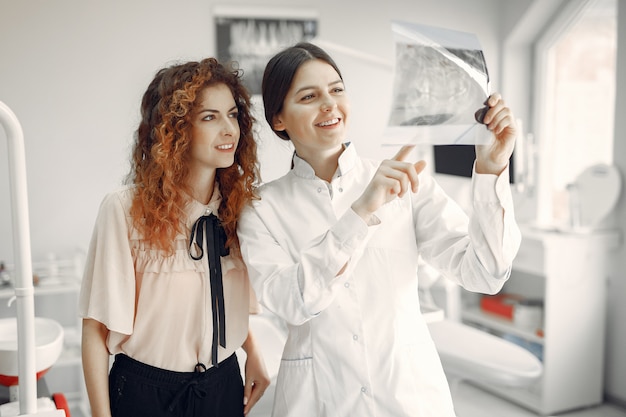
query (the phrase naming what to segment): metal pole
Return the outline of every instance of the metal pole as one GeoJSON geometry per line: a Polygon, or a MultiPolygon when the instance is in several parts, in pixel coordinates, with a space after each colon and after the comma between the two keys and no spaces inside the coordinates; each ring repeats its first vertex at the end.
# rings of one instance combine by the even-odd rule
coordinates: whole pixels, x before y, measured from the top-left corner
{"type": "Polygon", "coordinates": [[[17,315],[18,345],[18,366],[20,414],[35,414],[37,410],[36,363],[35,355],[34,290],[32,279],[32,270],[26,171],[23,131],[17,118],[10,108],[0,101],[0,121],[7,135],[10,177],[10,185],[12,208],[13,237],[16,264],[15,288],[17,315]]]}

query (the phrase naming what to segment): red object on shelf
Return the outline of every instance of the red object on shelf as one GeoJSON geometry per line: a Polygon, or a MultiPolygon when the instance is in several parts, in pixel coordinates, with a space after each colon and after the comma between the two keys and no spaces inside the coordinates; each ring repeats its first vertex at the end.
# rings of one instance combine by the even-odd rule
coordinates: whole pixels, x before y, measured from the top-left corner
{"type": "Polygon", "coordinates": [[[521,296],[513,294],[501,293],[503,294],[491,295],[486,295],[481,298],[480,305],[482,311],[499,316],[513,321],[515,306],[522,298],[521,296]]]}

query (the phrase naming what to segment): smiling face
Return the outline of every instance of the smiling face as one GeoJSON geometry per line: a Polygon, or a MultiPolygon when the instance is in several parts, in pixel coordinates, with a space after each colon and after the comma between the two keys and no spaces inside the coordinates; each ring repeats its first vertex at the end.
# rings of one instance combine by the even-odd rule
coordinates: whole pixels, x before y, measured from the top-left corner
{"type": "Polygon", "coordinates": [[[238,119],[238,109],[230,89],[224,84],[217,84],[205,88],[200,93],[197,107],[192,118],[192,124],[191,133],[192,137],[190,155],[191,171],[196,173],[208,170],[213,173],[218,168],[225,168],[231,166],[234,162],[234,157],[240,135],[240,129],[238,119]]]}
{"type": "Polygon", "coordinates": [[[347,120],[349,113],[349,105],[342,79],[332,66],[321,60],[317,59],[305,62],[297,71],[284,101],[282,111],[274,117],[273,126],[275,130],[287,132],[299,156],[306,158],[320,152],[337,150],[345,140],[347,127],[347,120]]]}

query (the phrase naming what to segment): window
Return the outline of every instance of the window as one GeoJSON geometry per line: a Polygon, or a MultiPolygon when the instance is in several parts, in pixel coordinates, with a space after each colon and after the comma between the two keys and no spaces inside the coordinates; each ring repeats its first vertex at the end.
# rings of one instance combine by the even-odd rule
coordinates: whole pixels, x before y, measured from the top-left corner
{"type": "Polygon", "coordinates": [[[569,214],[567,188],[585,168],[597,163],[611,164],[613,159],[615,82],[617,0],[578,0],[568,2],[536,45],[537,81],[536,98],[537,102],[535,119],[538,123],[537,137],[540,154],[538,184],[538,219],[539,223],[558,224],[567,219],[569,214]]]}

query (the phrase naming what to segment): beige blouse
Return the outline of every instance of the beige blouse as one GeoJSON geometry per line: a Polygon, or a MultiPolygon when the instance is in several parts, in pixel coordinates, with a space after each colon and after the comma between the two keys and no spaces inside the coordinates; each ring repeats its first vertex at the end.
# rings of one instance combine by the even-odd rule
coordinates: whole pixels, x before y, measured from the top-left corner
{"type": "MultiPolygon", "coordinates": [[[[129,213],[134,187],[127,187],[107,195],[102,201],[89,248],[79,301],[79,317],[98,320],[109,329],[107,348],[111,354],[123,353],[141,362],[164,369],[185,372],[193,371],[197,363],[203,363],[207,368],[211,366],[212,315],[207,254],[200,260],[193,260],[188,253],[189,233],[176,236],[174,255],[150,248],[134,228],[129,213]]],[[[226,348],[218,347],[218,361],[226,359],[245,341],[248,331],[248,313],[257,313],[258,305],[249,284],[247,272],[241,260],[230,255],[221,258],[225,305],[226,329],[226,348]]],[[[193,200],[188,209],[187,232],[200,216],[217,211],[221,197],[218,188],[207,206],[193,200]]]]}

